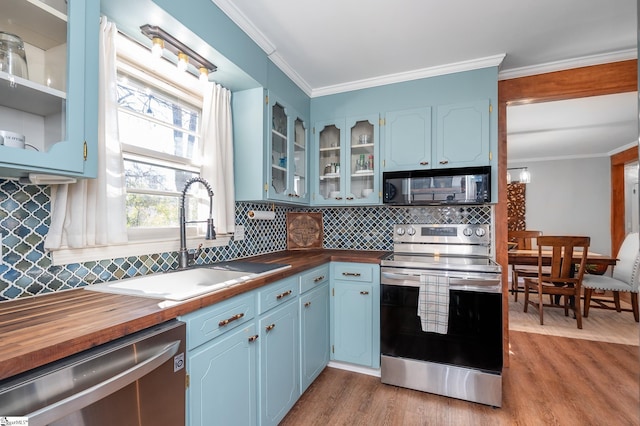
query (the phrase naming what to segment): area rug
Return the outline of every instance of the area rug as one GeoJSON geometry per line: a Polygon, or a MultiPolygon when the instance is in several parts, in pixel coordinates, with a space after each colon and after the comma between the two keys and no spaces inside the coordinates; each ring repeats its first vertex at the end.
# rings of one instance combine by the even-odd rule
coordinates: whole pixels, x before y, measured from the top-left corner
{"type": "Polygon", "coordinates": [[[634,321],[632,312],[620,312],[590,308],[588,319],[583,317],[583,329],[578,329],[572,312],[565,318],[564,310],[559,308],[544,308],[544,325],[540,325],[537,309],[530,306],[527,313],[523,312],[523,295],[519,294],[518,302],[513,302],[513,296],[509,294],[509,330],[589,340],[640,346],[640,325],[634,321]]]}

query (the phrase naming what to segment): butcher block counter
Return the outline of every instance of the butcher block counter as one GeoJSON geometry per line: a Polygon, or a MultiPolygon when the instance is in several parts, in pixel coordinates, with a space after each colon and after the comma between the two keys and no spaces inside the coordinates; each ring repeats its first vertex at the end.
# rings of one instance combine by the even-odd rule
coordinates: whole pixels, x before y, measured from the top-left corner
{"type": "Polygon", "coordinates": [[[268,275],[181,302],[168,302],[157,299],[87,291],[81,288],[14,300],[0,303],[0,380],[46,364],[208,306],[331,261],[370,263],[378,263],[388,253],[378,251],[320,250],[285,251],[242,259],[253,262],[288,264],[292,267],[268,275]]]}

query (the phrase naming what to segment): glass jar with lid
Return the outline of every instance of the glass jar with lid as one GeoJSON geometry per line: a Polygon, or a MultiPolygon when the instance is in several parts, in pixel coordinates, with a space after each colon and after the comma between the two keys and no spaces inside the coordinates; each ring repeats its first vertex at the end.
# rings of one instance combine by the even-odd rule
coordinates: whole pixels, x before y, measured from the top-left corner
{"type": "Polygon", "coordinates": [[[28,73],[26,56],[23,42],[20,37],[10,33],[4,32],[0,32],[0,70],[9,74],[27,79],[28,79],[28,73]]]}

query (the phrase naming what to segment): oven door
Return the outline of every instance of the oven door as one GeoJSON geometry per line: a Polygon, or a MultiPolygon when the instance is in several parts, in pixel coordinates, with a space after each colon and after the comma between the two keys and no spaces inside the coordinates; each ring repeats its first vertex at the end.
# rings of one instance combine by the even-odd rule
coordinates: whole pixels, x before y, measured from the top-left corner
{"type": "Polygon", "coordinates": [[[502,300],[500,275],[492,273],[462,273],[458,274],[443,271],[394,268],[381,268],[381,355],[472,368],[491,373],[500,374],[502,367],[502,300]],[[447,334],[442,334],[423,331],[418,313],[418,297],[421,283],[419,277],[424,274],[449,276],[449,313],[447,334]]]}

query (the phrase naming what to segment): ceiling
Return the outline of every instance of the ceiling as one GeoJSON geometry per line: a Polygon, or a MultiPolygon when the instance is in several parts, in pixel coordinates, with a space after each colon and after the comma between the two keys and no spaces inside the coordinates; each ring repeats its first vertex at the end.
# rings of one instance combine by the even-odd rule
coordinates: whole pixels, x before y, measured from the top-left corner
{"type": "MultiPolygon", "coordinates": [[[[321,3],[296,0],[212,0],[253,39],[286,74],[311,97],[489,66],[499,66],[499,78],[504,79],[582,66],[637,58],[637,0],[486,0],[482,2],[475,0],[325,0],[321,3]]],[[[637,140],[637,95],[607,97],[510,107],[508,114],[509,160],[558,156],[593,155],[607,153],[637,140]],[[550,147],[565,146],[558,154],[550,155],[550,147]],[[534,152],[533,145],[545,149],[534,152]]]]}

